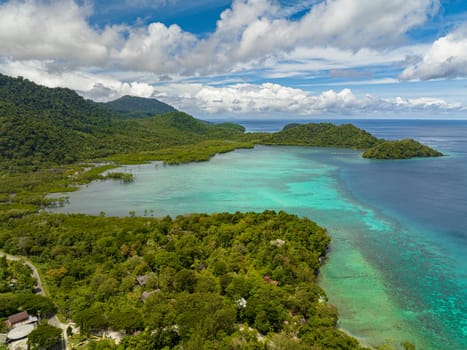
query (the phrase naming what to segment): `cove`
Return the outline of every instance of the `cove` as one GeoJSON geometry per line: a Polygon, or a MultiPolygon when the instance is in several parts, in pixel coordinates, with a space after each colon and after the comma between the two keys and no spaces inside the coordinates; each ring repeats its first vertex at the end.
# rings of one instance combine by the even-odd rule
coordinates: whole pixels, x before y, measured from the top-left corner
{"type": "MultiPolygon", "coordinates": [[[[375,171],[382,166],[380,162],[362,159],[358,151],[326,148],[284,147],[258,146],[251,150],[239,150],[214,157],[211,161],[173,166],[164,166],[158,163],[127,167],[118,170],[132,172],[135,176],[135,183],[125,185],[115,181],[94,182],[76,192],[69,194],[69,203],[53,212],[98,214],[104,212],[109,216],[122,216],[134,211],[137,215],[172,216],[195,212],[220,212],[282,210],[309,218],[328,229],[332,239],[330,257],[322,269],[321,284],[331,301],[340,310],[340,326],[366,344],[379,345],[386,342],[397,344],[405,340],[415,343],[418,349],[464,349],[467,339],[464,316],[466,312],[465,264],[463,240],[458,237],[460,245],[434,227],[426,227],[412,216],[404,216],[389,205],[385,206],[384,198],[369,198],[378,195],[378,182],[370,183],[360,171],[364,169],[375,171]]],[[[388,162],[391,166],[408,169],[424,166],[425,159],[408,162],[388,162]]],[[[404,198],[404,189],[399,189],[399,197],[404,198]]]]}

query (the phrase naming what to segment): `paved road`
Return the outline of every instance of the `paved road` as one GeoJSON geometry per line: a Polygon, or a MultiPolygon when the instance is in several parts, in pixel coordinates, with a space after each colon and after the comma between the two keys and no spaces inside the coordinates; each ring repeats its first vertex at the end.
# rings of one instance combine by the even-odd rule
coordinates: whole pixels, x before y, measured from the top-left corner
{"type": "MultiPolygon", "coordinates": [[[[43,296],[46,296],[40,276],[38,271],[36,267],[29,261],[28,261],[26,257],[10,255],[0,251],[0,257],[5,256],[8,260],[15,261],[21,261],[30,268],[31,268],[33,277],[36,279],[36,294],[39,294],[43,296]]],[[[66,331],[67,327],[68,329],[69,324],[62,323],[57,316],[52,316],[54,317],[48,319],[48,323],[53,326],[54,326],[63,330],[64,348],[67,349],[68,347],[68,339],[66,331]]]]}
{"type": "Polygon", "coordinates": [[[14,256],[0,251],[0,257],[5,255],[8,260],[17,261],[23,261],[23,263],[29,267],[32,271],[33,276],[36,280],[36,294],[39,294],[43,296],[46,296],[45,291],[44,291],[41,279],[37,269],[31,262],[27,260],[27,258],[19,256],[14,256]]]}

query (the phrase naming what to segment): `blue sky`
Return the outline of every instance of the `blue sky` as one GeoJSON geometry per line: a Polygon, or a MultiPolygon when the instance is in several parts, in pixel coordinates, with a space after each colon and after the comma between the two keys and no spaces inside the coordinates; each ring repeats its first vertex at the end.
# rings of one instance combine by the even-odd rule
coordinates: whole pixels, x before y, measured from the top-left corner
{"type": "Polygon", "coordinates": [[[203,119],[236,118],[362,118],[467,118],[467,2],[462,0],[240,0],[125,0],[121,1],[73,0],[0,0],[0,72],[15,76],[21,75],[43,85],[70,87],[85,97],[102,102],[128,95],[158,98],[203,119]]]}

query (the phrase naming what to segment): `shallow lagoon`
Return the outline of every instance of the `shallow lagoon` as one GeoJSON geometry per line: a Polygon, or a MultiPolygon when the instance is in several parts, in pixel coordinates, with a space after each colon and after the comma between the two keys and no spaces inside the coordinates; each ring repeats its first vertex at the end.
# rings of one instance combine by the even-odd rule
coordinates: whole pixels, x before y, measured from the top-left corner
{"type": "Polygon", "coordinates": [[[387,338],[397,343],[406,339],[416,343],[418,349],[465,349],[467,342],[467,330],[464,316],[467,312],[466,301],[467,246],[465,235],[467,206],[467,185],[463,177],[457,178],[452,169],[465,154],[455,152],[459,147],[450,143],[440,143],[442,151],[449,152],[451,156],[439,159],[381,162],[361,159],[358,151],[295,147],[257,147],[253,150],[241,150],[217,156],[210,162],[171,166],[164,166],[158,163],[123,168],[134,173],[136,181],[126,186],[115,181],[95,182],[70,195],[70,204],[56,210],[62,212],[82,212],[96,215],[103,211],[108,215],[127,215],[134,210],[137,215],[160,216],[197,212],[284,210],[308,217],[328,228],[333,240],[330,257],[322,271],[321,282],[331,301],[338,306],[340,313],[340,326],[370,344],[382,344],[387,338]]]}

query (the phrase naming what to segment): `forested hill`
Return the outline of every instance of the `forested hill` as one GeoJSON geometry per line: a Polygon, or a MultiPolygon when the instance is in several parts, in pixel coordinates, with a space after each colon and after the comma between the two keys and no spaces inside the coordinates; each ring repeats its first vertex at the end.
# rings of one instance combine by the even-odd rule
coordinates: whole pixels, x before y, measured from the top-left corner
{"type": "Polygon", "coordinates": [[[0,153],[2,160],[17,161],[21,163],[45,163],[49,162],[64,163],[76,161],[85,155],[102,147],[100,140],[112,127],[111,117],[112,113],[92,101],[88,101],[79,96],[72,90],[60,88],[53,89],[44,87],[22,78],[12,78],[0,74],[0,153]]]}
{"type": "Polygon", "coordinates": [[[45,112],[44,117],[53,117],[71,126],[78,124],[78,118],[83,122],[94,122],[93,116],[101,118],[109,117],[113,114],[109,110],[92,101],[80,97],[75,91],[65,88],[48,88],[34,83],[21,77],[15,78],[0,74],[0,113],[2,116],[8,114],[22,114],[26,112],[32,112],[36,114],[45,112]]]}
{"type": "Polygon", "coordinates": [[[369,133],[350,124],[336,125],[328,123],[320,123],[298,124],[295,123],[287,125],[280,131],[265,137],[261,143],[275,145],[290,145],[349,148],[364,150],[363,157],[377,159],[405,159],[417,157],[436,157],[443,156],[442,153],[422,144],[415,140],[403,140],[389,141],[382,139],[378,139],[369,133]]]}
{"type": "Polygon", "coordinates": [[[211,139],[227,139],[243,131],[227,126],[218,126],[198,120],[184,113],[176,112],[154,118],[136,119],[123,119],[114,112],[95,102],[86,100],[70,89],[44,87],[22,78],[12,78],[0,74],[0,166],[25,165],[43,167],[48,165],[72,163],[72,162],[103,157],[115,154],[134,152],[152,151],[171,146],[191,144],[211,139]]]}
{"type": "Polygon", "coordinates": [[[264,142],[269,144],[292,145],[316,146],[323,147],[337,147],[361,149],[366,149],[372,147],[380,141],[369,133],[350,124],[336,125],[329,123],[310,123],[308,124],[294,124],[286,125],[282,131],[271,134],[270,137],[266,137],[264,142]]]}
{"type": "Polygon", "coordinates": [[[113,111],[123,117],[132,118],[140,118],[151,117],[171,112],[176,112],[177,110],[173,107],[156,99],[152,98],[146,98],[131,96],[124,96],[119,99],[101,104],[105,107],[113,111]]]}

